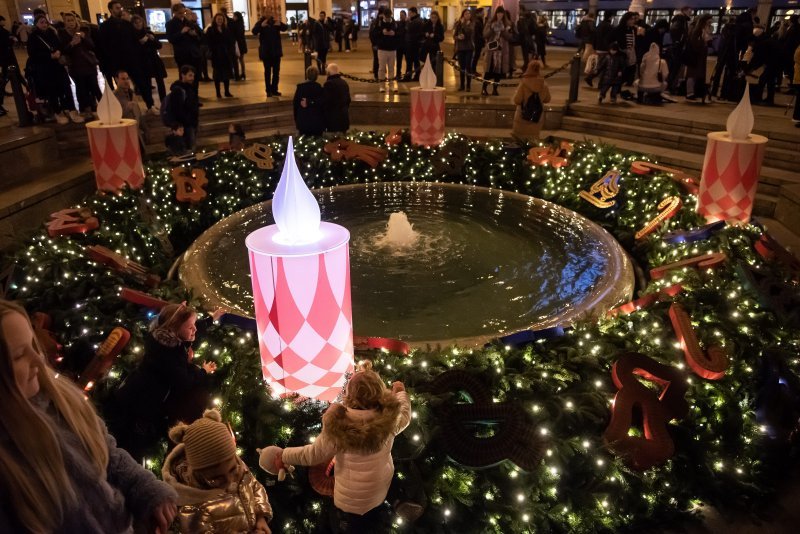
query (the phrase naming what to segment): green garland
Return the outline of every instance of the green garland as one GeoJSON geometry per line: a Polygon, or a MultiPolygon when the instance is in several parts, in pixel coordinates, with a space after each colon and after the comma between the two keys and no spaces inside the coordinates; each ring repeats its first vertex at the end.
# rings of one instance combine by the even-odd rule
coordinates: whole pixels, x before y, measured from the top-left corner
{"type": "MultiPolygon", "coordinates": [[[[564,337],[539,341],[521,350],[498,345],[480,350],[415,351],[409,356],[377,352],[371,355],[385,380],[402,380],[410,391],[414,413],[410,427],[394,442],[398,498],[425,502],[425,514],[411,527],[398,516],[394,520],[398,531],[451,532],[615,532],[625,528],[672,524],[693,515],[699,505],[754,506],[772,491],[789,453],[787,442],[769,439],[770,429],[756,422],[754,400],[759,392],[760,357],[764,349],[779,348],[797,355],[800,335],[759,304],[732,269],[738,259],[778,280],[788,280],[788,274],[762,260],[752,249],[761,232],[754,226],[727,228],[705,241],[669,246],[657,238],[664,230],[637,244],[632,235],[656,214],[656,205],[667,195],[681,195],[685,206],[669,223],[670,229],[698,227],[703,221],[691,208],[696,201],[666,177],[632,175],[628,169],[635,158],[589,142],[576,145],[566,168],[533,167],[524,160],[528,147],[449,135],[439,150],[414,147],[407,140],[390,147],[388,159],[374,170],[360,161],[331,162],[321,151],[326,139],[300,138],[295,144],[298,163],[310,186],[320,187],[372,181],[418,180],[447,181],[513,190],[555,202],[591,218],[612,233],[642,266],[654,266],[713,251],[725,251],[730,262],[710,274],[682,269],[648,285],[641,293],[649,293],[679,282],[686,288],[677,298],[691,316],[701,342],[722,343],[732,362],[723,380],[689,379],[689,416],[670,425],[677,452],[666,464],[642,473],[633,471],[606,449],[602,440],[616,388],[610,377],[611,365],[622,351],[638,351],[666,364],[680,365],[684,361],[667,316],[668,303],[597,323],[580,323],[564,337]],[[480,377],[498,402],[519,401],[544,442],[544,460],[536,471],[524,472],[508,461],[483,469],[471,470],[448,460],[435,410],[450,397],[425,392],[434,377],[450,369],[465,369],[480,377]],[[602,211],[578,197],[610,168],[622,171],[616,207],[602,211]]],[[[240,154],[225,152],[194,165],[206,168],[208,198],[197,205],[177,203],[168,162],[150,162],[144,190],[89,197],[87,204],[102,223],[100,229],[88,235],[50,239],[44,231],[17,255],[17,274],[11,296],[26,300],[29,309],[51,312],[58,335],[69,350],[79,344],[97,345],[114,326],[123,325],[134,335],[128,350],[93,394],[100,407],[140,356],[149,312],[116,298],[120,286],[136,286],[133,281],[85,258],[85,245],[103,244],[164,275],[174,259],[158,234],[166,235],[179,253],[212,224],[245,207],[269,199],[279,177],[285,150],[286,138],[270,138],[276,168],[262,171],[240,154]]],[[[270,444],[305,445],[319,432],[322,405],[270,398],[263,384],[256,337],[232,327],[213,327],[197,349],[197,358],[215,360],[219,366],[215,400],[233,426],[244,459],[253,469],[257,465],[255,448],[270,444]]],[[[323,510],[323,500],[312,491],[301,468],[295,478],[279,485],[254,469],[266,484],[275,512],[273,531],[310,532],[323,510]]],[[[153,293],[172,301],[190,297],[176,282],[165,282],[153,293]]],[[[350,140],[385,147],[382,133],[353,133],[350,140]]],[[[164,454],[147,460],[157,473],[164,454]]],[[[476,430],[490,436],[495,430],[488,423],[476,430]]],[[[787,363],[796,374],[799,360],[792,355],[787,363]]],[[[66,359],[65,370],[79,365],[66,359]]]]}

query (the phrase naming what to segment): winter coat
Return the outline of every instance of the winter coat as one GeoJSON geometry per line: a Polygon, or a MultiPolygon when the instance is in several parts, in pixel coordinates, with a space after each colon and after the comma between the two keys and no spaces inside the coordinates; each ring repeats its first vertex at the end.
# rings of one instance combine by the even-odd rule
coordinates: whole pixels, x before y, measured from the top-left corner
{"type": "Polygon", "coordinates": [[[793,84],[800,85],[800,46],[798,46],[794,53],[793,59],[794,63],[793,80],[792,79],[793,84]]]}
{"type": "Polygon", "coordinates": [[[576,38],[583,44],[594,44],[597,30],[595,19],[587,16],[584,16],[581,20],[576,31],[576,38]]]}
{"type": "Polygon", "coordinates": [[[425,20],[423,27],[423,41],[421,49],[420,60],[429,54],[434,57],[440,50],[440,44],[444,39],[444,28],[440,20],[434,25],[431,20],[425,20]],[[433,34],[433,37],[425,37],[426,34],[433,34]]]}
{"type": "Polygon", "coordinates": [[[522,117],[522,107],[533,93],[539,93],[540,99],[543,105],[551,101],[551,97],[548,86],[545,80],[542,76],[536,77],[523,77],[517,87],[515,94],[513,98],[513,102],[516,106],[512,131],[517,137],[538,139],[545,120],[544,112],[537,123],[526,120],[522,117]]]}
{"type": "Polygon", "coordinates": [[[385,500],[394,472],[394,466],[391,454],[394,438],[408,426],[410,419],[410,405],[406,391],[395,393],[398,403],[386,407],[382,410],[362,410],[347,408],[340,404],[332,404],[322,418],[322,432],[311,445],[283,449],[282,460],[286,465],[317,465],[335,458],[334,505],[344,512],[362,515],[379,505],[385,500]]]}
{"type": "Polygon", "coordinates": [[[306,81],[297,85],[293,103],[295,125],[300,135],[306,135],[321,136],[325,129],[324,104],[324,99],[323,88],[315,81],[306,81]],[[306,105],[304,108],[301,104],[302,99],[305,99],[306,105]]]}
{"type": "Polygon", "coordinates": [[[481,16],[476,16],[473,20],[473,24],[474,28],[473,33],[473,39],[476,49],[482,49],[485,45],[485,41],[483,36],[484,26],[484,18],[481,16]]]}
{"type": "Polygon", "coordinates": [[[598,64],[596,72],[599,79],[599,85],[610,85],[623,82],[621,73],[625,70],[627,64],[627,60],[622,50],[614,54],[610,53],[603,55],[598,64]]]}
{"type": "Polygon", "coordinates": [[[311,24],[311,39],[312,49],[319,52],[328,50],[330,49],[331,29],[330,19],[326,19],[324,23],[319,21],[320,20],[309,19],[309,23],[311,24]]]}
{"type": "Polygon", "coordinates": [[[641,90],[653,92],[654,90],[662,91],[666,88],[666,84],[669,74],[667,62],[660,57],[660,49],[654,42],[650,47],[649,51],[644,55],[640,67],[640,77],[638,86],[641,90]],[[662,81],[657,80],[659,72],[661,73],[662,81]]]}
{"type": "MultiPolygon", "coordinates": [[[[189,32],[183,33],[182,30],[185,25],[196,31],[195,25],[184,19],[173,17],[166,24],[166,33],[168,41],[172,44],[175,61],[178,66],[189,65],[194,65],[198,63],[202,60],[201,43],[201,35],[193,35],[189,32]]],[[[195,74],[200,77],[200,72],[195,74]]]]}
{"type": "Polygon", "coordinates": [[[83,36],[78,44],[73,46],[72,44],[73,35],[68,33],[66,29],[59,30],[58,34],[61,41],[61,47],[63,55],[67,58],[67,67],[69,74],[77,76],[84,76],[96,74],[98,64],[98,60],[95,54],[95,47],[93,41],[89,35],[88,28],[80,27],[78,30],[83,36]]]}
{"type": "Polygon", "coordinates": [[[395,21],[397,27],[395,36],[397,49],[401,51],[405,50],[406,44],[406,33],[407,29],[408,19],[404,20],[399,20],[395,21]]]}
{"type": "Polygon", "coordinates": [[[272,509],[264,486],[258,482],[241,459],[237,459],[244,473],[234,494],[222,489],[205,489],[193,487],[189,483],[190,475],[185,453],[185,445],[180,443],[168,455],[162,469],[162,479],[177,492],[178,521],[180,525],[180,532],[188,534],[204,533],[249,534],[254,530],[258,515],[262,516],[269,522],[272,518],[272,509]]]}
{"type": "Polygon", "coordinates": [[[134,27],[130,22],[117,17],[110,17],[98,29],[96,48],[101,69],[106,75],[113,75],[119,70],[126,70],[132,79],[136,79],[141,67],[141,58],[137,55],[139,51],[136,40],[134,27]]]}
{"type": "Polygon", "coordinates": [[[707,68],[708,46],[709,42],[707,33],[702,33],[698,36],[691,35],[687,38],[686,45],[687,47],[685,57],[687,67],[686,78],[692,78],[705,82],[707,79],[707,68]]]}
{"type": "Polygon", "coordinates": [[[397,23],[393,20],[387,21],[383,19],[378,21],[376,29],[376,35],[377,39],[376,44],[378,50],[393,51],[397,49],[397,23]],[[394,32],[394,35],[386,35],[384,31],[394,32]]]}
{"type": "Polygon", "coordinates": [[[328,76],[323,88],[324,92],[324,111],[326,130],[333,132],[345,132],[350,128],[349,109],[351,101],[349,87],[346,81],[338,74],[328,76]]]}
{"type": "Polygon", "coordinates": [[[282,47],[281,32],[287,31],[288,27],[285,23],[278,21],[271,25],[262,26],[262,22],[266,19],[262,17],[252,29],[252,33],[258,36],[259,40],[259,59],[263,61],[271,59],[275,59],[283,56],[282,47]]]}
{"type": "Polygon", "coordinates": [[[613,27],[608,19],[601,21],[596,30],[593,43],[596,51],[608,51],[611,41],[613,33],[613,27]]]}
{"type": "Polygon", "coordinates": [[[421,46],[423,40],[424,28],[424,20],[418,15],[409,17],[406,27],[406,42],[407,46],[421,46]]]}
{"type": "Polygon", "coordinates": [[[213,69],[213,79],[220,81],[230,80],[233,75],[233,68],[234,64],[237,60],[235,55],[236,43],[234,35],[229,28],[225,27],[220,31],[213,24],[206,32],[206,37],[211,55],[211,61],[213,69]]]}
{"type": "Polygon", "coordinates": [[[235,18],[229,21],[228,26],[232,33],[238,47],[240,55],[242,56],[248,52],[244,23],[244,19],[236,20],[235,18]]]}
{"type": "Polygon", "coordinates": [[[135,33],[139,49],[139,54],[142,59],[143,68],[147,78],[167,78],[167,72],[163,61],[158,52],[162,47],[162,44],[148,28],[143,28],[135,33]],[[143,44],[139,42],[144,36],[153,36],[143,44]]]}
{"type": "Polygon", "coordinates": [[[497,23],[488,22],[485,26],[483,34],[487,48],[485,52],[485,73],[493,73],[503,75],[507,74],[511,72],[511,48],[510,44],[511,32],[510,27],[503,22],[497,23]],[[495,40],[499,41],[499,48],[493,51],[488,49],[488,43],[495,40]]]}
{"type": "Polygon", "coordinates": [[[65,85],[69,86],[68,74],[65,68],[58,60],[51,57],[52,52],[61,49],[61,42],[55,29],[50,27],[43,31],[35,26],[26,45],[29,57],[28,63],[34,83],[34,87],[38,97],[46,99],[62,92],[65,85]]]}
{"type": "MultiPolygon", "coordinates": [[[[128,453],[117,447],[115,439],[106,432],[105,425],[100,421],[105,437],[109,455],[105,478],[99,477],[92,459],[87,454],[80,439],[69,427],[45,393],[39,393],[31,399],[32,405],[54,423],[55,437],[60,446],[68,478],[79,500],[75,505],[64,510],[64,515],[61,525],[52,533],[77,534],[133,533],[132,520],[136,524],[147,524],[154,508],[168,500],[175,500],[176,492],[131,458],[128,453]]],[[[5,497],[0,495],[0,532],[24,532],[5,497]]],[[[12,439],[6,430],[0,426],[0,443],[8,442],[12,439]]]]}
{"type": "Polygon", "coordinates": [[[474,25],[471,21],[465,24],[459,20],[455,25],[453,31],[455,47],[456,52],[467,51],[474,50],[475,46],[474,41],[474,25]],[[463,35],[464,39],[458,39],[459,35],[463,35]]]}

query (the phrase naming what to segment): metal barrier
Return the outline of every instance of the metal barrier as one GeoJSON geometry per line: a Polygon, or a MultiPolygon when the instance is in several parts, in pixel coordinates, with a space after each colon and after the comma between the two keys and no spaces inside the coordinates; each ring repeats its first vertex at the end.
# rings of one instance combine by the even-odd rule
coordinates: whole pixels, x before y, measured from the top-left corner
{"type": "Polygon", "coordinates": [[[571,60],[569,94],[567,103],[573,103],[578,101],[578,95],[580,83],[581,65],[581,55],[579,51],[571,60]]]}

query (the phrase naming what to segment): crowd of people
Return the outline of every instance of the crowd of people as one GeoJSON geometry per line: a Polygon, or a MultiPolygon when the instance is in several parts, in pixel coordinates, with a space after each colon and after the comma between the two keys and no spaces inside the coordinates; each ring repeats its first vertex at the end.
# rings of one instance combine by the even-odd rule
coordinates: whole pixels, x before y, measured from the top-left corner
{"type": "MultiPolygon", "coordinates": [[[[209,376],[217,370],[214,363],[194,364],[192,347],[199,325],[197,312],[185,303],[166,305],[154,320],[146,339],[145,354],[137,368],[127,377],[104,412],[109,426],[68,376],[56,372],[44,354],[25,308],[0,298],[0,398],[4,407],[0,414],[0,532],[79,532],[97,534],[130,532],[181,533],[218,532],[269,534],[273,513],[266,490],[240,458],[230,429],[216,409],[209,409],[209,376]],[[143,454],[153,454],[167,437],[171,443],[159,479],[141,465],[143,454]]],[[[368,361],[361,363],[346,385],[341,403],[333,403],[323,416],[320,434],[311,445],[282,449],[266,443],[259,462],[260,468],[276,474],[292,465],[313,465],[335,457],[337,482],[329,512],[320,519],[321,532],[387,532],[392,530],[387,498],[395,469],[391,454],[394,438],[409,425],[411,413],[408,397],[401,381],[388,388],[368,361]]],[[[223,314],[220,310],[211,317],[218,320],[223,314]]],[[[271,492],[282,491],[281,486],[272,486],[271,492]]]]}
{"type": "MultiPolygon", "coordinates": [[[[714,100],[738,102],[745,90],[749,91],[751,100],[755,104],[773,106],[775,93],[787,81],[787,90],[792,91],[800,79],[795,79],[800,66],[797,59],[800,42],[800,16],[792,15],[770,28],[764,27],[753,8],[724,20],[716,36],[712,30],[713,20],[710,14],[693,15],[691,7],[684,7],[669,20],[661,18],[649,26],[638,13],[628,12],[614,25],[615,11],[607,11],[599,24],[591,11],[582,19],[576,31],[586,64],[586,83],[591,86],[596,77],[599,81],[600,93],[598,98],[601,103],[610,89],[612,103],[626,86],[635,88],[639,99],[659,102],[668,96],[684,96],[689,101],[704,102],[714,100]],[[717,57],[713,71],[707,69],[709,52],[713,48],[717,57]]],[[[794,119],[800,121],[800,115],[797,111],[794,119]]]]}

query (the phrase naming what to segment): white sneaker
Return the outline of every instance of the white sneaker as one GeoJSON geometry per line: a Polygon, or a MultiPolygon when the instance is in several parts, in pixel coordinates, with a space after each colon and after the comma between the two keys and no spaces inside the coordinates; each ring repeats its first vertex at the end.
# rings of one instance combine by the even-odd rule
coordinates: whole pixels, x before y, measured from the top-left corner
{"type": "Polygon", "coordinates": [[[68,112],[68,115],[72,122],[77,123],[84,123],[85,121],[84,117],[82,117],[76,110],[72,110],[68,112]]]}
{"type": "Polygon", "coordinates": [[[386,89],[382,84],[379,89],[379,90],[381,93],[385,93],[386,91],[386,89]]]}
{"type": "Polygon", "coordinates": [[[57,123],[61,125],[65,125],[69,123],[69,119],[65,111],[64,113],[59,113],[55,114],[55,119],[57,123]]]}
{"type": "Polygon", "coordinates": [[[345,50],[345,53],[349,53],[352,51],[350,50],[345,50]]]}

